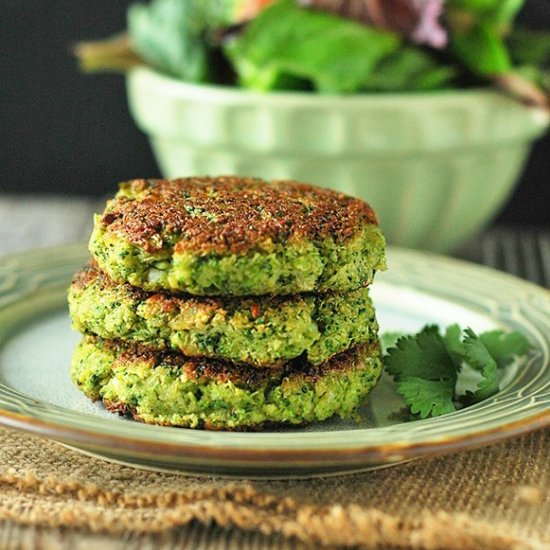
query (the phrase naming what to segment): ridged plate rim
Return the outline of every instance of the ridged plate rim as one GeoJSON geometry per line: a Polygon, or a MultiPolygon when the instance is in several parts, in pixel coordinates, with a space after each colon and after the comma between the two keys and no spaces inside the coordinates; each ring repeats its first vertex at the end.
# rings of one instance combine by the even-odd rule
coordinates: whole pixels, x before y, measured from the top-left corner
{"type": "MultiPolygon", "coordinates": [[[[272,433],[213,432],[160,427],[100,418],[68,410],[28,397],[5,385],[0,385],[0,424],[45,436],[103,456],[149,466],[156,456],[165,467],[198,472],[236,473],[279,471],[290,475],[295,472],[337,473],[482,445],[550,425],[550,291],[495,270],[453,259],[404,249],[390,248],[388,254],[391,269],[381,277],[385,284],[421,292],[491,317],[500,325],[525,331],[536,347],[521,370],[496,396],[474,406],[443,417],[369,429],[305,432],[284,432],[284,444],[272,433]]],[[[60,293],[69,285],[71,273],[87,258],[86,246],[79,244],[31,251],[3,257],[0,267],[0,316],[37,296],[49,296],[59,308],[60,293]]],[[[21,328],[5,322],[0,329],[0,346],[21,328]]]]}

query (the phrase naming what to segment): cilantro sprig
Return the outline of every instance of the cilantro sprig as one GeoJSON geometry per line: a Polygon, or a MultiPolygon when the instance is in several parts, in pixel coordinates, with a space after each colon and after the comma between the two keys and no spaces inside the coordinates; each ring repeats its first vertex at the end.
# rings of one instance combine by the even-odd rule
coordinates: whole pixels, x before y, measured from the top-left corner
{"type": "Polygon", "coordinates": [[[411,413],[423,419],[453,412],[462,406],[474,404],[499,392],[499,370],[510,364],[514,359],[527,353],[531,347],[526,337],[517,332],[505,332],[501,330],[488,331],[478,335],[470,328],[463,329],[456,324],[450,326],[443,334],[437,325],[426,325],[418,334],[399,336],[393,332],[383,336],[386,352],[384,359],[385,370],[394,378],[397,392],[402,396],[411,413]],[[478,380],[476,388],[459,391],[465,378],[471,377],[473,372],[478,380]]]}

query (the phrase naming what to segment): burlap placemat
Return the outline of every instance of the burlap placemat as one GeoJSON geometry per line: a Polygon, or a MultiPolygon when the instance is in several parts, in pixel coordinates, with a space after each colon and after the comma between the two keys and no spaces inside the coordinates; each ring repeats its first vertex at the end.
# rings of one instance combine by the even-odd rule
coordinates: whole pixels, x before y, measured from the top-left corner
{"type": "Polygon", "coordinates": [[[550,549],[550,429],[488,447],[449,456],[417,461],[387,469],[349,476],[299,481],[231,481],[148,472],[108,463],[82,455],[52,442],[6,429],[0,429],[0,519],[26,525],[75,528],[102,533],[163,532],[194,520],[267,533],[274,533],[317,545],[442,549],[550,549]]]}

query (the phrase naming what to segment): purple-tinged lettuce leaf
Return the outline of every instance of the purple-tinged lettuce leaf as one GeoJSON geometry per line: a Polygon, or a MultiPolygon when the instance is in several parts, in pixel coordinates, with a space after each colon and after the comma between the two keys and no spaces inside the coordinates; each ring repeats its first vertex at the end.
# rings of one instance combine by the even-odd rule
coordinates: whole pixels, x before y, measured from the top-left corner
{"type": "Polygon", "coordinates": [[[390,31],[407,38],[418,44],[424,44],[437,48],[443,48],[447,42],[447,34],[439,19],[443,13],[443,0],[299,0],[299,4],[336,14],[340,16],[359,21],[369,26],[390,31]]]}

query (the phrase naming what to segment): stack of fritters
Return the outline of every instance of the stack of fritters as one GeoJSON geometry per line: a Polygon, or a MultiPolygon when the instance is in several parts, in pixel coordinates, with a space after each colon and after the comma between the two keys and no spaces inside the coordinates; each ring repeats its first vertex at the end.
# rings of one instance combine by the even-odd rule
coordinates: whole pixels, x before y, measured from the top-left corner
{"type": "Polygon", "coordinates": [[[92,399],[102,399],[106,406],[149,423],[215,429],[247,429],[276,424],[302,424],[338,415],[344,418],[354,414],[360,402],[376,383],[382,371],[375,313],[367,289],[376,271],[385,268],[384,242],[373,211],[365,202],[325,189],[289,181],[267,182],[256,179],[228,177],[167,180],[137,180],[124,183],[103,214],[97,217],[90,245],[93,261],[75,276],[68,296],[73,325],[85,335],[75,352],[71,372],[73,381],[92,399]]]}

